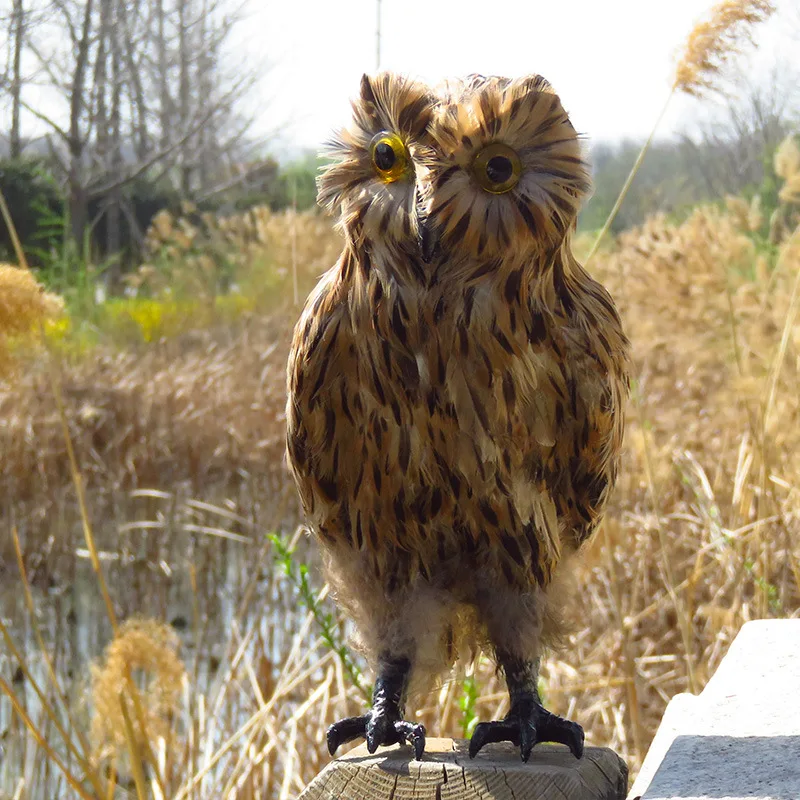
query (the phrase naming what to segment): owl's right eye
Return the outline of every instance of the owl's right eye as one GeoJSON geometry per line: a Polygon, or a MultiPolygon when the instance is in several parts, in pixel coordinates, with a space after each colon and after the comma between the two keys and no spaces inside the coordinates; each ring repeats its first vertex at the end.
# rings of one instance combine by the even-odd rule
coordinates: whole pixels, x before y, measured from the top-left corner
{"type": "Polygon", "coordinates": [[[499,142],[495,142],[488,145],[475,156],[473,163],[473,173],[478,183],[483,189],[492,194],[503,194],[513,189],[519,180],[521,173],[521,164],[518,154],[510,147],[499,142]]]}
{"type": "Polygon", "coordinates": [[[370,145],[371,160],[378,177],[384,182],[388,183],[396,181],[405,175],[408,170],[408,151],[403,141],[395,134],[383,132],[374,137],[370,145]]]}

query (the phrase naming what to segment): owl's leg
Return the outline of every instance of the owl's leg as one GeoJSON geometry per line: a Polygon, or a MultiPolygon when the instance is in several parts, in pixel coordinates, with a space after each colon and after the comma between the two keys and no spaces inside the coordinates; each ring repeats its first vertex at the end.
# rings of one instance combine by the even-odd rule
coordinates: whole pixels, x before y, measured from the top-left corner
{"type": "Polygon", "coordinates": [[[539,661],[526,661],[498,651],[498,658],[506,677],[511,706],[509,713],[502,721],[483,722],[477,725],[470,742],[469,754],[472,759],[486,743],[508,741],[519,747],[523,762],[527,762],[534,744],[541,742],[555,742],[567,745],[576,758],[582,758],[584,743],[584,732],[580,725],[551,713],[543,707],[537,689],[539,661]]]}
{"type": "Polygon", "coordinates": [[[374,753],[380,745],[388,745],[407,742],[413,745],[416,759],[421,759],[425,745],[425,729],[424,725],[407,722],[403,718],[405,699],[412,664],[407,657],[395,658],[385,655],[379,661],[378,676],[375,682],[372,708],[363,716],[344,719],[330,726],[327,733],[328,750],[332,756],[341,744],[363,737],[366,739],[368,752],[374,753]]]}

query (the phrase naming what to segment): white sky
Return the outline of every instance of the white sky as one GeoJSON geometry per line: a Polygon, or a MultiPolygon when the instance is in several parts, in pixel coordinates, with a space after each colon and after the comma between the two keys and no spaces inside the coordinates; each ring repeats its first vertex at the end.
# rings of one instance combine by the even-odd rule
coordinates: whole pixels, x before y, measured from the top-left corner
{"type": "MultiPolygon", "coordinates": [[[[714,0],[495,0],[448,2],[437,0],[382,0],[382,67],[402,71],[435,82],[444,76],[476,72],[512,76],[536,72],[546,77],[560,95],[577,129],[592,139],[614,139],[625,136],[642,137],[648,133],[666,97],[676,55],[694,23],[708,11],[714,0]]],[[[260,125],[265,131],[278,120],[288,121],[278,150],[316,148],[334,128],[348,121],[349,98],[357,91],[361,74],[376,69],[376,0],[297,0],[286,2],[251,0],[249,20],[246,24],[245,50],[269,59],[273,64],[260,96],[265,108],[260,125]]],[[[779,15],[755,33],[761,51],[750,59],[767,66],[778,50],[800,66],[800,42],[790,43],[785,34],[788,17],[798,21],[791,26],[796,34],[800,28],[800,0],[778,0],[779,15]]],[[[695,112],[696,103],[676,97],[660,131],[667,133],[682,126],[695,112]]]]}

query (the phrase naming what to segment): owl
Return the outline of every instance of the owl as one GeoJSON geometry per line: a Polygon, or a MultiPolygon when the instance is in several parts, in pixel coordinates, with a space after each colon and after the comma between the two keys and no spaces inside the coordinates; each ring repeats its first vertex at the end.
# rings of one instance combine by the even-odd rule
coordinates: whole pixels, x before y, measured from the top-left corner
{"type": "Polygon", "coordinates": [[[407,698],[449,670],[460,655],[489,651],[506,677],[511,709],[503,720],[480,722],[469,745],[473,758],[486,742],[513,741],[525,762],[538,741],[561,742],[580,758],[584,739],[580,725],[546,711],[536,690],[541,651],[561,636],[572,558],[598,525],[616,476],[628,382],[628,344],[611,297],[578,263],[571,252],[576,215],[591,186],[580,142],[558,97],[543,78],[474,77],[450,81],[433,90],[401,76],[385,73],[363,79],[351,126],[334,141],[333,161],[319,181],[319,201],[335,214],[345,237],[343,253],[309,298],[295,330],[288,368],[287,454],[311,530],[321,546],[335,595],[354,620],[376,677],[372,706],[364,715],[336,722],[326,733],[331,755],[342,743],[364,737],[371,753],[381,745],[410,742],[418,759],[425,749],[425,728],[404,718],[407,698]]]}

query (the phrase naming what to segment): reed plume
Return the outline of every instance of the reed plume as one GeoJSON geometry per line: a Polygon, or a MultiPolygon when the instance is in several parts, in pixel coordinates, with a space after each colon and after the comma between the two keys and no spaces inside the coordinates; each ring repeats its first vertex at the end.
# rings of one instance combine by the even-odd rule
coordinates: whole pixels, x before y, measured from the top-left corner
{"type": "Polygon", "coordinates": [[[800,204],[800,147],[795,136],[789,135],[783,141],[777,149],[774,158],[774,168],[777,175],[784,180],[784,184],[779,193],[780,201],[787,204],[800,204]]]}
{"type": "Polygon", "coordinates": [[[122,624],[113,640],[107,646],[101,663],[92,667],[92,697],[94,712],[92,727],[92,738],[101,757],[119,755],[130,748],[119,693],[127,692],[128,680],[132,680],[136,686],[142,713],[135,735],[143,750],[151,742],[168,738],[172,727],[172,720],[177,710],[186,669],[178,654],[179,638],[169,625],[153,619],[133,618],[122,624]]]}
{"type": "Polygon", "coordinates": [[[722,69],[731,56],[739,52],[743,42],[752,42],[751,28],[770,17],[775,12],[775,4],[766,0],[724,0],[713,7],[709,19],[697,23],[689,35],[676,68],[673,86],[675,90],[699,97],[716,88],[716,82],[722,69]]]}
{"type": "Polygon", "coordinates": [[[9,346],[10,340],[27,334],[36,329],[38,324],[61,313],[63,309],[63,301],[55,295],[45,292],[31,272],[26,269],[0,263],[0,376],[7,372],[12,362],[9,346]]]}
{"type": "Polygon", "coordinates": [[[699,97],[705,92],[713,89],[722,67],[732,55],[738,52],[743,41],[752,41],[751,30],[752,26],[767,19],[775,10],[774,4],[768,0],[723,0],[714,6],[708,20],[697,23],[689,35],[677,65],[671,89],[647,140],[642,147],[633,166],[605,223],[586,258],[586,264],[592,259],[616,216],[674,94],[679,91],[699,97]]]}

